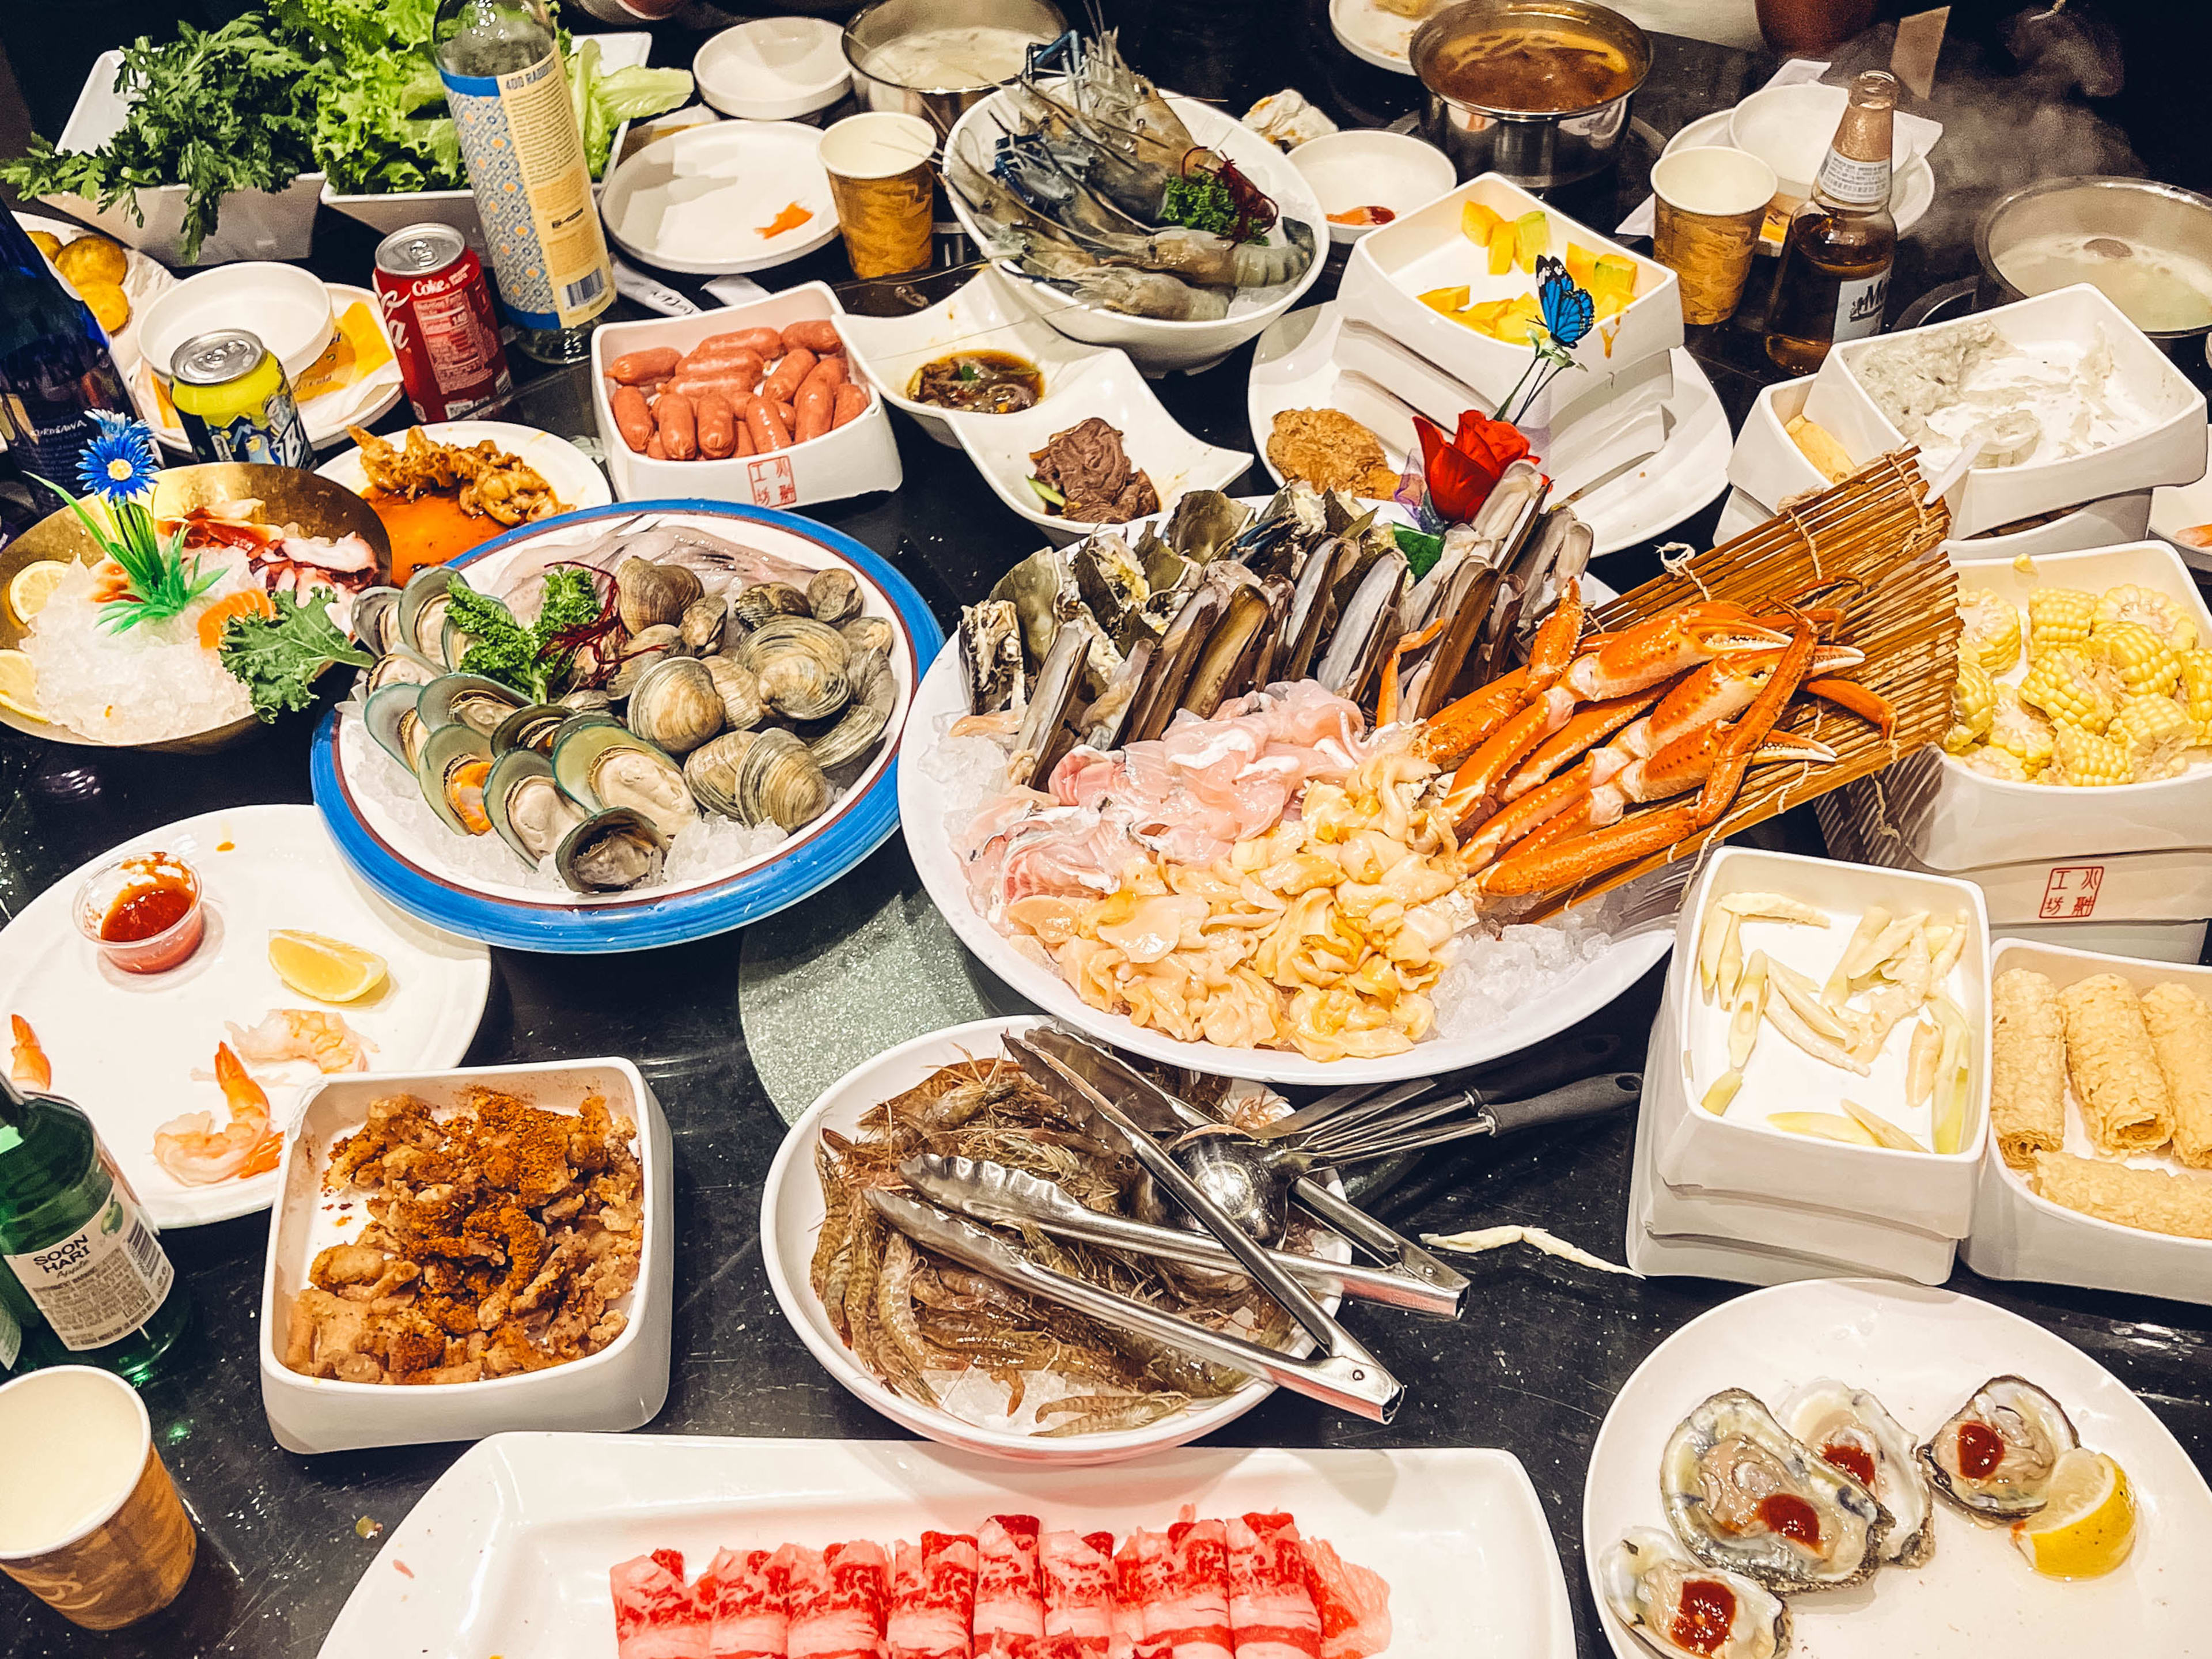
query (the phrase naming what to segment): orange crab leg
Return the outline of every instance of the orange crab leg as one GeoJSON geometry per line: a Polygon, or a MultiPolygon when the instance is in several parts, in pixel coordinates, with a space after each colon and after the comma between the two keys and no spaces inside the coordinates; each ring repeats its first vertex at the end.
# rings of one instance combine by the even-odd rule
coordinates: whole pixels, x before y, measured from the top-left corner
{"type": "Polygon", "coordinates": [[[1882,738],[1890,738],[1894,727],[1897,712],[1888,700],[1855,681],[1823,677],[1806,679],[1802,689],[1808,694],[1829,702],[1875,725],[1882,738]]]}
{"type": "Polygon", "coordinates": [[[1558,771],[1651,708],[1662,699],[1662,690],[1656,689],[1583,707],[1524,762],[1504,782],[1500,799],[1511,803],[1527,795],[1558,771]]]}
{"type": "Polygon", "coordinates": [[[1575,698],[1560,687],[1553,686],[1534,698],[1506,720],[1456,771],[1443,799],[1445,810],[1455,824],[1466,824],[1484,805],[1493,800],[1503,777],[1543,740],[1561,728],[1574,712],[1575,698]]]}
{"type": "Polygon", "coordinates": [[[1413,745],[1413,754],[1439,767],[1455,766],[1482,744],[1525,702],[1528,678],[1527,669],[1516,669],[1448,705],[1425,722],[1413,745]]]}
{"type": "Polygon", "coordinates": [[[1569,669],[1575,659],[1584,615],[1578,577],[1566,582],[1553,611],[1539,626],[1531,642],[1528,671],[1531,689],[1547,688],[1569,669]]]}
{"type": "Polygon", "coordinates": [[[1399,669],[1401,658],[1432,642],[1443,630],[1451,618],[1443,616],[1417,632],[1401,636],[1387,657],[1382,673],[1376,720],[1376,727],[1394,723],[1396,717],[1399,693],[1399,669]]]}
{"type": "Polygon", "coordinates": [[[1785,645],[1789,637],[1753,621],[1740,605],[1706,601],[1623,631],[1596,649],[1576,659],[1560,682],[1580,699],[1594,701],[1625,696],[1659,684],[1729,651],[1785,645]]]}

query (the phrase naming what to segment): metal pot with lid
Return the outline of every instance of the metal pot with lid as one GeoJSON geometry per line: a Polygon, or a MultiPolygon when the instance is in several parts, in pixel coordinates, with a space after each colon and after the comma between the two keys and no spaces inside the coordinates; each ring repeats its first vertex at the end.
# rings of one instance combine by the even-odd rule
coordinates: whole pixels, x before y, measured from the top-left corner
{"type": "Polygon", "coordinates": [[[1424,134],[1451,157],[1461,179],[1490,170],[1531,190],[1567,185],[1592,176],[1613,163],[1628,127],[1631,100],[1650,72],[1650,40],[1635,21],[1592,0],[1462,0],[1431,17],[1412,37],[1409,64],[1425,92],[1424,134]]]}

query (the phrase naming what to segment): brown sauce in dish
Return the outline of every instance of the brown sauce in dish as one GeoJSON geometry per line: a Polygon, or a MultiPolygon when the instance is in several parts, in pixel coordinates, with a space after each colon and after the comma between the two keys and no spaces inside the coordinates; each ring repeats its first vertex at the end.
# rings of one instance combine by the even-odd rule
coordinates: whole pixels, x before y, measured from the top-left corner
{"type": "Polygon", "coordinates": [[[1564,27],[1525,27],[1482,30],[1441,46],[1427,77],[1432,89],[1448,100],[1477,108],[1528,113],[1552,113],[1587,110],[1630,92],[1635,77],[1626,55],[1618,48],[1592,35],[1564,27]]]}
{"type": "Polygon", "coordinates": [[[426,493],[411,499],[371,488],[364,495],[386,529],[392,549],[392,581],[402,584],[416,568],[444,562],[511,528],[488,514],[470,514],[462,509],[453,490],[426,493]]]}
{"type": "Polygon", "coordinates": [[[1044,396],[1044,377],[1036,364],[1015,354],[994,349],[959,350],[924,365],[914,376],[906,394],[915,402],[959,410],[994,414],[1012,413],[1031,407],[1044,396]]]}

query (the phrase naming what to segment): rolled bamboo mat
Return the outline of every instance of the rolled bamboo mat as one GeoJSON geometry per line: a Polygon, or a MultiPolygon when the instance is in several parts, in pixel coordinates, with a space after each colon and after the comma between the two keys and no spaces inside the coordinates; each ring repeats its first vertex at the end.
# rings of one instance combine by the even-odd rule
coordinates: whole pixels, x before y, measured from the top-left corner
{"type": "Polygon", "coordinates": [[[1777,729],[1820,739],[1838,751],[1835,763],[1754,763],[1730,810],[1713,825],[1665,850],[1547,895],[1520,920],[1534,921],[1599,896],[1665,864],[1887,766],[1895,759],[1941,739],[1948,726],[1959,635],[1955,573],[1940,549],[1951,521],[1944,502],[1929,500],[1910,447],[1887,454],[1721,546],[1693,556],[1593,613],[1592,625],[1608,631],[1662,616],[1702,599],[1731,600],[1760,611],[1826,584],[1841,585],[1814,602],[1842,607],[1844,618],[1828,637],[1865,653],[1867,661],[1844,676],[1888,700],[1897,716],[1887,740],[1864,720],[1800,693],[1777,729]]]}

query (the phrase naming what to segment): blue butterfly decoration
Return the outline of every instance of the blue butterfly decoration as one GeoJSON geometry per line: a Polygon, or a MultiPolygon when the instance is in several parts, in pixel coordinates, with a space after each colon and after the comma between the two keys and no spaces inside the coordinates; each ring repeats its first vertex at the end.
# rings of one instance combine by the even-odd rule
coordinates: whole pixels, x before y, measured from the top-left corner
{"type": "Polygon", "coordinates": [[[1540,256],[1536,263],[1537,290],[1544,326],[1559,346],[1571,349],[1585,337],[1593,325],[1595,311],[1593,296],[1570,277],[1563,261],[1549,254],[1540,256]]]}

